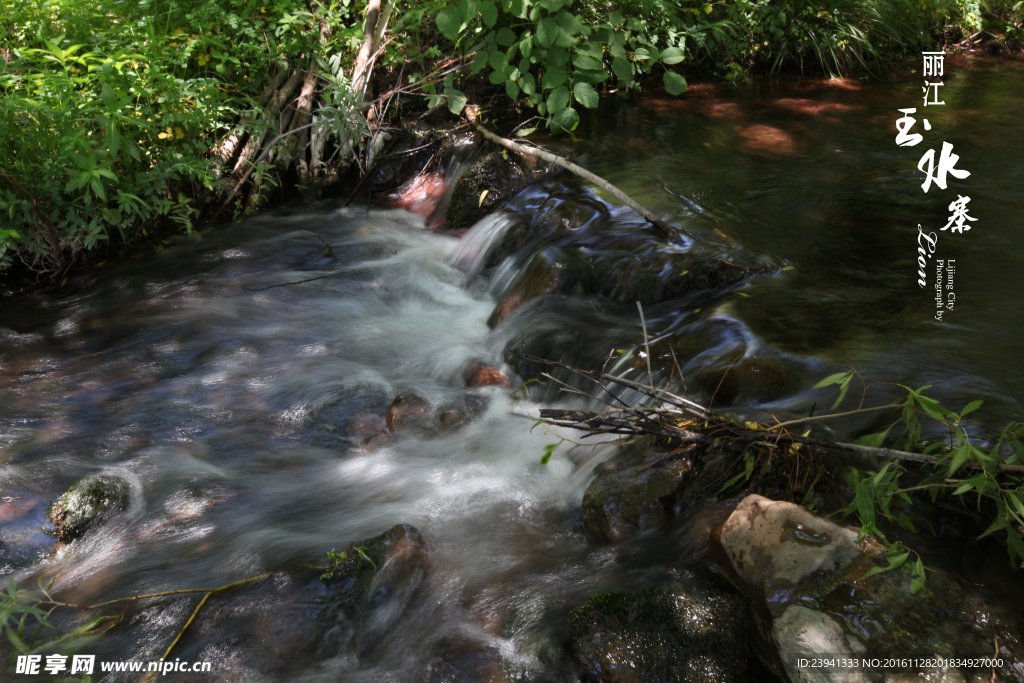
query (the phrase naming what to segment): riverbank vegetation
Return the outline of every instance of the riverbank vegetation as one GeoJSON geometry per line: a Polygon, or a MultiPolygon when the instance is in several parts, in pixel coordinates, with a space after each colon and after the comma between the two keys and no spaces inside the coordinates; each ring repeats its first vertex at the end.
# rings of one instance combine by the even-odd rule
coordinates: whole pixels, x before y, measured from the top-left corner
{"type": "Polygon", "coordinates": [[[686,90],[688,77],[735,79],[790,69],[822,74],[880,73],[887,61],[923,47],[977,39],[983,29],[997,36],[1004,47],[1020,37],[1021,4],[979,4],[978,0],[851,0],[764,2],[603,3],[515,0],[432,0],[397,6],[388,1],[218,0],[115,2],[108,0],[4,2],[0,56],[0,270],[13,268],[56,280],[126,244],[170,227],[196,238],[200,222],[242,216],[297,187],[311,197],[372,162],[374,131],[411,111],[442,107],[460,115],[467,101],[486,99],[526,120],[534,115],[556,132],[574,129],[583,110],[597,107],[601,97],[661,87],[674,96],[686,90]]]}
{"type": "MultiPolygon", "coordinates": [[[[556,409],[541,409],[542,423],[586,432],[588,436],[612,434],[652,437],[664,443],[665,454],[652,468],[680,458],[692,458],[695,447],[707,451],[691,482],[701,498],[750,492],[799,504],[813,511],[835,512],[860,520],[861,534],[883,539],[897,527],[916,534],[914,519],[923,520],[914,506],[926,500],[969,510],[985,523],[979,539],[992,535],[1004,542],[1012,567],[1022,567],[1024,557],[1024,424],[1011,422],[994,438],[970,433],[964,418],[982,406],[983,400],[970,401],[958,412],[946,408],[924,393],[930,386],[914,388],[896,385],[907,394],[901,399],[882,405],[864,405],[872,387],[856,370],[832,374],[815,385],[816,389],[837,386],[840,392],[829,413],[782,421],[752,421],[713,411],[652,383],[646,385],[608,374],[526,356],[532,362],[566,369],[600,390],[597,395],[570,388],[609,406],[601,413],[556,409]],[[882,431],[862,435],[851,443],[839,442],[817,427],[845,417],[878,413],[890,424],[882,431]],[[857,409],[835,413],[855,379],[864,387],[857,409]],[[615,398],[620,391],[635,391],[660,407],[630,406],[615,398]]],[[[913,551],[897,541],[888,570],[904,565],[913,551]]],[[[905,568],[916,572],[923,586],[924,571],[920,557],[905,568]]],[[[545,451],[541,461],[546,465],[556,444],[545,451]]]]}

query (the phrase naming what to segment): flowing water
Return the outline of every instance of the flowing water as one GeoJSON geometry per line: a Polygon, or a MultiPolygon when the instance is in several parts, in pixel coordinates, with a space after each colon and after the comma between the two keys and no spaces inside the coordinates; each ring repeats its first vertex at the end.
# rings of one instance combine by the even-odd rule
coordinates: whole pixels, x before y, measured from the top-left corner
{"type": "MultiPolygon", "coordinates": [[[[545,466],[540,455],[562,437],[530,420],[541,405],[586,406],[549,382],[511,396],[504,386],[466,386],[468,368],[531,372],[515,349],[644,378],[636,300],[643,300],[656,378],[724,408],[800,415],[835,395],[810,388],[823,375],[853,364],[872,380],[935,386],[933,394],[954,406],[983,396],[978,426],[995,425],[1020,415],[1021,255],[1013,246],[1024,204],[1024,77],[1018,65],[975,60],[960,65],[924,147],[898,148],[893,141],[896,109],[917,105],[918,84],[790,82],[752,87],[706,89],[681,100],[652,97],[589,118],[573,149],[582,163],[646,204],[681,231],[667,244],[637,218],[564,175],[546,176],[512,200],[507,216],[488,219],[463,237],[425,230],[423,219],[402,211],[324,206],[276,213],[210,231],[200,244],[177,240],[158,255],[98,270],[94,281],[70,296],[45,294],[0,301],[0,573],[52,577],[62,599],[80,604],[178,588],[213,587],[264,572],[283,570],[257,587],[212,597],[173,656],[212,662],[212,673],[169,680],[256,681],[578,680],[563,628],[565,611],[595,593],[643,583],[659,572],[683,579],[701,544],[668,548],[637,545],[594,547],[583,538],[580,502],[598,464],[614,447],[560,448],[545,466]],[[429,573],[414,593],[386,597],[360,645],[317,647],[316,590],[289,571],[398,524],[414,525],[429,548],[429,573]],[[60,549],[41,531],[49,502],[87,474],[118,474],[131,484],[131,506],[96,531],[60,549]],[[916,285],[917,223],[938,229],[953,193],[969,194],[976,223],[966,235],[941,234],[936,258],[957,259],[955,309],[936,322],[930,293],[916,285]],[[924,195],[915,168],[922,150],[949,139],[972,177],[924,195]],[[396,396],[405,396],[431,417],[382,441],[367,441],[355,424],[387,413],[396,396]],[[499,253],[507,235],[526,235],[514,251],[499,253]]],[[[121,626],[83,648],[104,660],[156,660],[185,622],[198,599],[174,596],[133,605],[121,626]]],[[[137,680],[138,675],[111,673],[101,680],[137,680]]]]}

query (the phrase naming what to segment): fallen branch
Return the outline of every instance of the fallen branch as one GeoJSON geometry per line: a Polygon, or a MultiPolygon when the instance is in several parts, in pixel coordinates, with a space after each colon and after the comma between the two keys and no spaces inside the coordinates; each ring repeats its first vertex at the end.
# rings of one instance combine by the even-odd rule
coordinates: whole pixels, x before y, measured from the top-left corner
{"type": "MultiPolygon", "coordinates": [[[[810,438],[786,432],[774,431],[784,426],[807,421],[810,417],[755,429],[712,414],[709,410],[692,401],[677,396],[665,390],[647,386],[606,373],[583,370],[570,365],[523,354],[523,358],[530,361],[568,369],[581,376],[595,381],[599,378],[637,391],[681,408],[683,412],[692,416],[686,426],[695,427],[695,418],[702,423],[699,431],[684,428],[665,410],[632,408],[614,409],[600,414],[581,411],[542,410],[539,417],[553,425],[598,433],[609,433],[666,436],[688,442],[711,444],[724,437],[762,444],[788,443],[840,450],[891,460],[913,462],[943,467],[949,466],[949,459],[904,451],[810,438]]],[[[1003,474],[1024,474],[1024,465],[999,464],[990,470],[1003,474]]],[[[870,410],[900,407],[887,405],[876,408],[861,409],[817,418],[840,417],[870,410]]],[[[985,470],[983,463],[967,460],[959,468],[977,471],[985,470]]]]}
{"type": "Polygon", "coordinates": [[[671,228],[648,210],[609,182],[560,156],[531,146],[528,147],[497,135],[485,127],[479,120],[479,107],[475,105],[467,105],[464,111],[467,118],[477,130],[488,140],[522,156],[539,158],[562,167],[605,190],[631,207],[652,224],[664,238],[671,238],[674,234],[671,228]]]}
{"type": "MultiPolygon", "coordinates": [[[[869,447],[855,444],[814,439],[787,433],[744,429],[717,418],[709,422],[704,429],[713,428],[713,434],[682,429],[671,421],[662,420],[659,411],[631,411],[627,417],[578,411],[542,409],[539,416],[542,420],[556,426],[597,433],[610,433],[659,436],[674,438],[682,442],[711,444],[724,436],[749,442],[766,444],[789,443],[854,452],[886,459],[920,463],[944,467],[949,465],[949,460],[926,455],[890,449],[869,447]]],[[[1024,465],[997,465],[994,471],[1007,474],[1024,474],[1024,465]]],[[[966,461],[959,466],[964,469],[977,470],[985,469],[981,463],[966,461]]]]}

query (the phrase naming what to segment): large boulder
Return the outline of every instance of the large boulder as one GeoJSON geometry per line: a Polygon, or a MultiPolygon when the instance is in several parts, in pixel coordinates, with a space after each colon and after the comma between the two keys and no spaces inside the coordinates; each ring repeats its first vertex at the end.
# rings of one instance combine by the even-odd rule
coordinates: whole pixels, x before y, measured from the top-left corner
{"type": "Polygon", "coordinates": [[[817,516],[797,505],[753,495],[744,498],[725,522],[712,532],[712,549],[724,572],[753,600],[767,642],[761,643],[772,667],[794,683],[884,681],[925,680],[952,683],[974,680],[978,670],[950,668],[925,669],[913,666],[884,670],[878,668],[823,671],[800,665],[799,658],[812,659],[825,655],[851,658],[864,652],[876,656],[896,655],[926,657],[975,655],[990,658],[997,648],[1005,667],[984,672],[985,680],[1024,681],[1024,649],[1016,616],[996,604],[987,603],[966,583],[936,567],[929,567],[923,589],[915,590],[911,575],[902,568],[866,576],[871,567],[888,566],[885,549],[877,540],[817,516]]]}
{"type": "Polygon", "coordinates": [[[591,679],[604,683],[729,683],[746,680],[750,650],[748,644],[752,621],[748,608],[740,596],[722,590],[688,572],[684,572],[679,580],[668,580],[633,592],[600,594],[571,612],[569,622],[574,651],[591,679]]]}
{"type": "Polygon", "coordinates": [[[478,160],[460,176],[452,191],[448,206],[445,212],[445,220],[448,228],[457,229],[469,227],[488,214],[501,209],[523,186],[526,180],[526,175],[520,167],[506,156],[492,152],[478,160]]]}
{"type": "Polygon", "coordinates": [[[55,533],[59,540],[69,542],[81,536],[98,522],[126,509],[130,501],[130,486],[123,478],[107,475],[88,477],[76,483],[64,494],[53,503],[48,512],[55,533]]]}

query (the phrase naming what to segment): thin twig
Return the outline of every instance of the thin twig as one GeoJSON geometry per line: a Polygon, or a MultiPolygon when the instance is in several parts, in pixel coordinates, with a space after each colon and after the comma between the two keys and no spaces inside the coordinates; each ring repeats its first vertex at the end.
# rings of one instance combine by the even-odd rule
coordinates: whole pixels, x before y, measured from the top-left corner
{"type": "Polygon", "coordinates": [[[651,389],[647,386],[602,372],[593,372],[580,369],[564,363],[544,359],[523,354],[524,359],[571,370],[586,377],[604,379],[641,392],[654,397],[659,398],[680,408],[689,413],[705,419],[711,415],[707,409],[692,401],[685,399],[663,389],[651,389]]]}
{"type": "Polygon", "coordinates": [[[242,585],[260,580],[272,576],[275,572],[269,572],[234,582],[215,588],[180,589],[155,593],[137,595],[114,599],[93,605],[82,605],[51,600],[39,603],[86,610],[92,610],[111,605],[151,598],[197,593],[212,593],[221,592],[242,585]]]}
{"type": "Polygon", "coordinates": [[[906,406],[900,404],[888,404],[888,405],[865,408],[860,408],[846,412],[802,418],[779,423],[770,427],[769,430],[774,430],[792,425],[811,421],[815,421],[847,416],[861,413],[894,408],[902,408],[906,406]]]}
{"type": "MultiPolygon", "coordinates": [[[[165,652],[159,661],[161,662],[166,661],[174,647],[179,641],[186,630],[193,622],[201,609],[213,594],[212,590],[206,594],[196,607],[187,621],[179,631],[177,635],[165,652]]],[[[151,671],[142,679],[142,683],[147,683],[152,680],[158,675],[159,671],[151,671]]]]}
{"type": "Polygon", "coordinates": [[[640,316],[642,327],[645,350],[645,357],[651,389],[654,390],[653,377],[651,369],[649,344],[648,343],[648,334],[643,309],[640,301],[637,301],[636,303],[640,316]]]}

